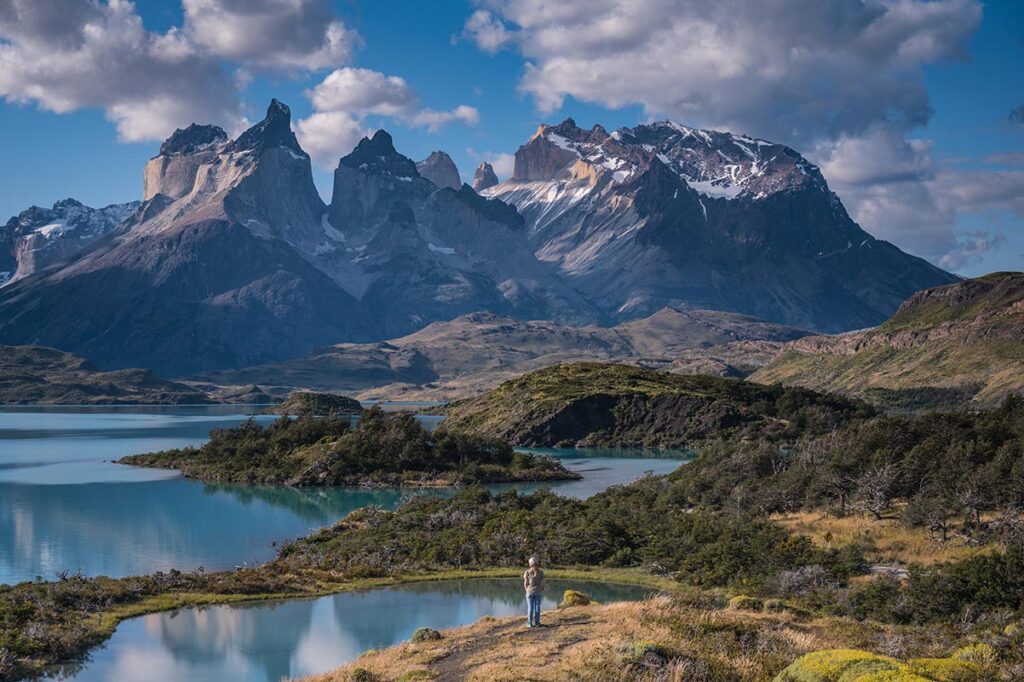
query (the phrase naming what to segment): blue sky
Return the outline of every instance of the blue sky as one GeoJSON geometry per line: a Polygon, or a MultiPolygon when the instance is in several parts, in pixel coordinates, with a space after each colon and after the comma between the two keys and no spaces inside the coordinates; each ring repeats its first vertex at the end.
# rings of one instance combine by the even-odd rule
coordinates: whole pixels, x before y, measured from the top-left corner
{"type": "Polygon", "coordinates": [[[608,129],[664,118],[762,136],[792,145],[821,166],[831,184],[866,230],[965,275],[1024,267],[1024,123],[1012,123],[1009,112],[1024,104],[1024,3],[941,0],[934,2],[779,0],[750,12],[750,27],[688,0],[566,0],[551,6],[537,0],[420,2],[332,0],[190,0],[192,15],[186,19],[182,0],[114,0],[116,11],[88,0],[34,0],[53,12],[32,27],[17,7],[28,0],[0,0],[0,59],[21,59],[0,81],[0,144],[3,150],[0,219],[69,196],[94,206],[140,198],[144,162],[157,152],[160,126],[185,125],[207,111],[228,129],[242,116],[257,121],[271,96],[290,104],[295,123],[317,113],[309,95],[335,69],[364,69],[355,75],[403,78],[400,94],[363,93],[337,92],[331,111],[348,126],[345,131],[317,130],[325,149],[316,154],[313,130],[299,137],[319,162],[314,167],[317,184],[328,201],[337,145],[350,146],[359,133],[385,126],[402,152],[416,160],[439,148],[450,153],[467,181],[480,159],[498,160],[499,174],[540,122],[573,117],[586,128],[598,121],[608,129]],[[130,42],[79,72],[73,27],[80,6],[85,20],[104,21],[113,43],[137,15],[149,40],[172,38],[187,57],[188,73],[153,69],[152,79],[172,79],[173,107],[118,110],[113,102],[138,103],[138,91],[162,96],[130,42]],[[273,31],[290,17],[251,37],[229,35],[250,5],[302,5],[295,26],[316,38],[329,23],[344,28],[343,44],[312,52],[273,31]],[[70,50],[51,72],[25,66],[42,44],[70,50]],[[789,45],[816,52],[813,60],[791,61],[789,45]],[[433,127],[427,123],[431,111],[444,119],[433,127]],[[476,113],[450,114],[460,105],[476,113]],[[691,40],[697,25],[705,38],[691,40]],[[231,24],[215,24],[226,12],[231,24]]]}

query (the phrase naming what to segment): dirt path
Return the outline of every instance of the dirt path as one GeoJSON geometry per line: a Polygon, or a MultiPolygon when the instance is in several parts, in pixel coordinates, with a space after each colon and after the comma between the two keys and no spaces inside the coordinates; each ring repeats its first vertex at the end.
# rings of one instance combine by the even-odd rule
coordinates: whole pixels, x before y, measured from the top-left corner
{"type": "Polygon", "coordinates": [[[518,669],[523,679],[530,679],[529,669],[541,670],[563,653],[566,648],[585,641],[590,637],[591,617],[574,609],[566,612],[552,612],[544,614],[545,625],[539,628],[526,628],[523,618],[505,619],[491,627],[470,637],[453,637],[445,652],[431,662],[429,669],[439,682],[468,680],[475,673],[486,673],[481,667],[494,668],[496,664],[512,672],[518,669]]]}

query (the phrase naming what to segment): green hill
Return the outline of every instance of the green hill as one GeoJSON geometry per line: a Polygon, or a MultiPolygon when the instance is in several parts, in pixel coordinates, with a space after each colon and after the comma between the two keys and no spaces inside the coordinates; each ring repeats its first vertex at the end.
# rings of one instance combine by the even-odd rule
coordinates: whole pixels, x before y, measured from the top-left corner
{"type": "Polygon", "coordinates": [[[951,406],[969,401],[976,406],[993,406],[1008,394],[1024,390],[1024,273],[998,273],[920,292],[909,298],[894,316],[875,329],[829,337],[808,337],[790,343],[773,361],[750,377],[752,381],[793,385],[860,396],[882,405],[907,409],[951,406]]]}
{"type": "Polygon", "coordinates": [[[803,389],[764,386],[740,380],[706,376],[685,376],[626,365],[593,363],[576,363],[551,366],[513,379],[478,397],[447,405],[444,430],[505,438],[515,445],[534,446],[574,445],[587,446],[654,446],[679,447],[702,440],[732,435],[786,438],[798,432],[818,432],[871,412],[864,404],[803,389]]]}

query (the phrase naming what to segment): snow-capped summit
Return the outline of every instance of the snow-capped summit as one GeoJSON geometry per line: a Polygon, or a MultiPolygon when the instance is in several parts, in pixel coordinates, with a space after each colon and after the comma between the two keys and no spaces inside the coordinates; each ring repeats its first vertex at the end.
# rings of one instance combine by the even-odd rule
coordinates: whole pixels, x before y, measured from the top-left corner
{"type": "Polygon", "coordinates": [[[25,277],[74,257],[122,223],[138,209],[140,201],[116,204],[97,209],[91,208],[72,198],[57,201],[50,209],[34,206],[11,218],[5,226],[0,227],[0,286],[25,277]]]}
{"type": "Polygon", "coordinates": [[[762,199],[776,192],[812,185],[822,191],[827,191],[827,185],[817,168],[789,147],[741,135],[691,128],[672,121],[665,121],[616,130],[610,134],[599,124],[588,130],[580,129],[571,117],[556,126],[541,125],[531,139],[517,153],[513,179],[522,181],[564,179],[586,175],[609,175],[612,182],[620,184],[636,176],[656,158],[702,195],[715,198],[733,199],[742,195],[751,199],[762,199]]]}
{"type": "Polygon", "coordinates": [[[529,236],[538,258],[556,265],[563,277],[617,320],[649,315],[665,306],[706,308],[744,313],[795,326],[826,331],[838,331],[878,324],[916,289],[954,281],[950,275],[867,234],[853,222],[816,167],[787,146],[732,133],[695,129],[668,120],[609,132],[599,124],[583,130],[570,118],[557,125],[542,125],[516,153],[513,177],[481,193],[514,205],[526,221],[529,236]]]}

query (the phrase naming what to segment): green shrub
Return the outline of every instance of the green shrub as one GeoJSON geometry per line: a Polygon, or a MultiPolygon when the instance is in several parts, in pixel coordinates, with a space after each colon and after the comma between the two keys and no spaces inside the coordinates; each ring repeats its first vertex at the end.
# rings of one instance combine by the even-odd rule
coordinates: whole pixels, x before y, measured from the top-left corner
{"type": "Polygon", "coordinates": [[[975,663],[949,658],[923,658],[908,660],[908,664],[914,672],[927,678],[941,682],[979,682],[983,679],[981,667],[975,663]]]}
{"type": "Polygon", "coordinates": [[[426,627],[422,627],[415,630],[410,640],[415,643],[440,640],[442,636],[440,632],[432,628],[426,627]]]}
{"type": "Polygon", "coordinates": [[[357,668],[352,670],[349,676],[349,682],[381,682],[381,678],[374,673],[362,668],[357,668]]]}
{"type": "Polygon", "coordinates": [[[665,658],[669,658],[669,652],[664,646],[652,641],[637,641],[633,646],[633,656],[636,658],[641,658],[649,652],[665,658]]]}
{"type": "Polygon", "coordinates": [[[560,608],[579,606],[585,606],[598,603],[587,594],[574,590],[568,589],[564,591],[562,599],[559,605],[560,608]]]}
{"type": "Polygon", "coordinates": [[[728,600],[728,608],[733,610],[754,611],[763,611],[765,607],[764,602],[760,599],[744,595],[737,595],[728,600]]]}
{"type": "Polygon", "coordinates": [[[982,668],[977,664],[952,658],[942,659],[914,659],[907,662],[865,651],[848,649],[820,650],[801,656],[776,676],[775,682],[980,682],[984,680],[982,668]]]}
{"type": "Polygon", "coordinates": [[[983,643],[976,643],[959,648],[950,657],[956,660],[974,663],[983,667],[988,667],[994,665],[998,658],[995,650],[991,645],[983,643]]]}

